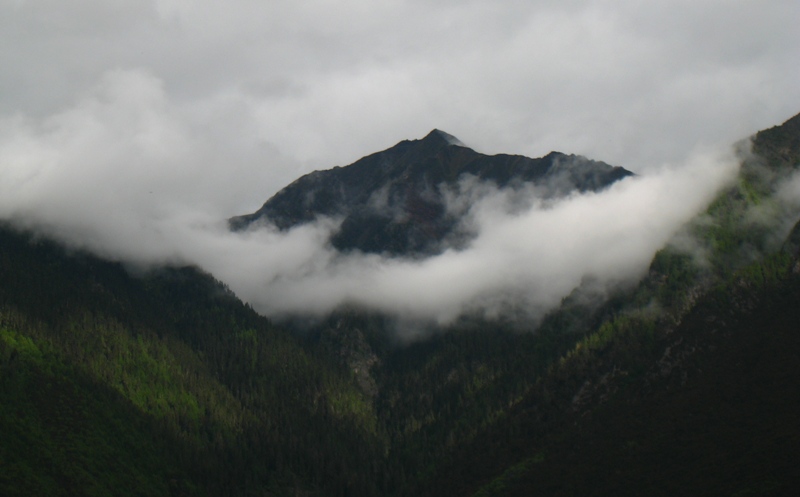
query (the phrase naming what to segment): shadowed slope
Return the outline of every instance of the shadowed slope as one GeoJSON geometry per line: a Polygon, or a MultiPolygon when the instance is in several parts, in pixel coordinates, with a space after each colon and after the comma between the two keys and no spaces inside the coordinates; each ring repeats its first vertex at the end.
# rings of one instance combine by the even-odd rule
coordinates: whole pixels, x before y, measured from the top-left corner
{"type": "Polygon", "coordinates": [[[552,152],[543,158],[533,159],[516,155],[484,155],[466,147],[453,136],[434,129],[424,139],[400,142],[390,149],[367,156],[348,166],[310,173],[300,178],[273,196],[255,213],[230,219],[232,229],[244,229],[260,222],[269,222],[281,229],[287,229],[323,216],[344,218],[341,227],[331,240],[333,246],[342,251],[356,249],[368,252],[398,255],[430,254],[438,252],[457,226],[460,215],[448,211],[444,190],[459,191],[459,181],[469,176],[492,183],[499,187],[518,187],[524,184],[536,185],[543,196],[563,195],[572,191],[595,191],[631,174],[625,169],[577,156],[552,152]]]}

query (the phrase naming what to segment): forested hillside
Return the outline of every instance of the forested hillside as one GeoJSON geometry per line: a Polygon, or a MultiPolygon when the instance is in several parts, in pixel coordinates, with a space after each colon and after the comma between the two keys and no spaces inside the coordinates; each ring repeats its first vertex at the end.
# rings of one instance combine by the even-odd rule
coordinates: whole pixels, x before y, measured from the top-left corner
{"type": "MultiPolygon", "coordinates": [[[[782,125],[756,134],[752,142],[753,155],[743,152],[739,179],[684,229],[701,247],[702,258],[669,245],[656,254],[647,277],[635,288],[609,300],[604,307],[606,315],[599,325],[583,317],[585,335],[538,377],[531,389],[494,424],[487,428],[420,489],[430,495],[764,495],[791,495],[800,478],[795,464],[800,433],[792,420],[800,411],[796,391],[800,381],[797,333],[799,227],[793,227],[799,213],[777,197],[800,167],[800,115],[782,125]]],[[[574,309],[564,307],[550,316],[563,323],[561,315],[574,309]]]]}
{"type": "Polygon", "coordinates": [[[800,162],[800,116],[754,137],[751,155],[743,145],[739,179],[678,234],[687,244],[670,244],[656,254],[643,281],[618,288],[602,302],[582,300],[580,287],[539,323],[467,317],[410,344],[394,338],[391,317],[352,306],[312,324],[272,323],[245,304],[211,275],[192,267],[144,268],[101,259],[5,224],[0,232],[0,495],[307,495],[311,496],[430,495],[786,495],[800,484],[798,415],[800,278],[798,213],[785,195],[800,162]]]}
{"type": "Polygon", "coordinates": [[[0,444],[0,494],[7,495],[243,495],[300,490],[327,495],[340,493],[345,488],[363,495],[374,494],[386,440],[366,398],[347,374],[326,358],[303,346],[298,338],[276,328],[235,298],[221,283],[193,268],[168,268],[132,273],[120,264],[102,261],[88,254],[70,253],[53,243],[3,228],[0,234],[0,338],[0,407],[3,438],[0,444]]]}

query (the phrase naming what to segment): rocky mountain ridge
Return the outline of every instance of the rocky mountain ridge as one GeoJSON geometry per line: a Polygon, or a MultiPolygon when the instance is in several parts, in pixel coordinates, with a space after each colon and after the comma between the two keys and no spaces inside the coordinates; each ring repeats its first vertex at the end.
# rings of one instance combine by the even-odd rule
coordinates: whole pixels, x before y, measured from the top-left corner
{"type": "Polygon", "coordinates": [[[422,139],[402,141],[389,149],[367,156],[348,166],[313,172],[303,176],[274,195],[256,213],[232,218],[229,225],[235,230],[246,229],[267,222],[283,230],[312,221],[322,216],[342,218],[341,226],[331,239],[332,246],[342,251],[354,250],[395,255],[427,255],[438,252],[447,246],[463,242],[465,234],[456,232],[462,212],[454,212],[448,205],[446,194],[452,192],[459,195],[462,179],[471,178],[503,188],[535,186],[539,196],[561,196],[573,191],[597,191],[633,173],[622,168],[578,156],[553,152],[537,160],[517,155],[484,155],[465,146],[456,138],[436,128],[422,139]]]}

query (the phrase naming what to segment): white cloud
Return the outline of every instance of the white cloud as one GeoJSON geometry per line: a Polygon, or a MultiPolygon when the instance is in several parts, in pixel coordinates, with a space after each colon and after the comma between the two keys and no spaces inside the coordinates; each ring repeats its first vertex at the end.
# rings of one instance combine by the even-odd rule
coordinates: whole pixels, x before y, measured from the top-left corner
{"type": "MultiPolygon", "coordinates": [[[[668,1],[655,4],[609,1],[538,2],[448,2],[388,1],[302,2],[235,0],[224,5],[207,1],[115,2],[84,0],[80,2],[6,2],[0,5],[0,84],[5,90],[0,112],[20,111],[42,116],[65,107],[110,69],[143,68],[164,82],[168,98],[180,104],[245,106],[255,114],[261,139],[278,148],[283,155],[305,162],[307,169],[349,163],[361,156],[439,126],[480,150],[541,155],[553,149],[582,154],[638,170],[678,159],[698,141],[724,144],[792,116],[800,106],[799,72],[800,36],[793,23],[800,15],[797,1],[668,1]]],[[[277,182],[264,187],[270,193],[283,185],[277,182]]]]}
{"type": "MultiPolygon", "coordinates": [[[[663,246],[688,219],[707,204],[720,187],[732,179],[738,167],[733,157],[706,152],[694,155],[687,163],[644,177],[628,178],[601,192],[575,195],[559,201],[535,204],[526,211],[509,214],[509,191],[487,192],[471,210],[479,236],[463,251],[450,250],[440,255],[423,260],[388,259],[374,255],[354,254],[343,256],[328,250],[306,252],[310,258],[304,263],[294,262],[282,277],[275,277],[271,263],[263,264],[256,258],[248,264],[250,271],[270,273],[270,283],[252,293],[244,289],[238,290],[266,313],[298,312],[326,312],[343,303],[357,303],[408,317],[446,322],[464,312],[477,309],[490,314],[498,312],[511,300],[524,305],[534,317],[551,308],[588,277],[607,285],[632,280],[643,274],[656,250],[663,246]]],[[[240,279],[231,275],[228,282],[240,279]]],[[[317,240],[325,240],[323,232],[317,240]]]]}
{"type": "MultiPolygon", "coordinates": [[[[270,150],[244,140],[230,140],[224,132],[191,121],[183,110],[167,99],[161,81],[144,70],[114,70],[105,74],[100,83],[80,97],[72,107],[40,119],[16,115],[0,120],[0,216],[22,220],[26,225],[46,227],[76,245],[86,245],[117,257],[146,259],[177,250],[175,246],[163,247],[165,232],[176,228],[176,218],[186,221],[196,218],[223,220],[222,214],[232,215],[247,205],[257,205],[262,184],[269,180],[267,168],[252,167],[270,150]],[[155,236],[152,244],[136,244],[136,239],[148,240],[155,236]]],[[[280,161],[280,157],[273,153],[273,160],[280,161]]]]}
{"type": "Polygon", "coordinates": [[[423,2],[416,0],[309,2],[237,0],[226,2],[167,0],[144,2],[85,0],[76,1],[0,1],[0,213],[113,257],[150,261],[179,258],[200,263],[266,311],[323,310],[347,299],[444,320],[472,303],[486,303],[524,287],[530,307],[547,306],[584,275],[636,275],[657,245],[725,179],[716,159],[700,160],[688,153],[699,146],[722,147],[761,128],[777,124],[800,110],[800,29],[800,4],[792,0],[768,2],[711,0],[658,2],[576,1],[423,2]],[[584,155],[645,174],[607,191],[505,217],[493,206],[503,195],[490,196],[472,207],[480,235],[470,249],[416,262],[336,255],[320,243],[333,226],[325,222],[288,233],[228,234],[223,219],[255,210],[266,198],[304,172],[346,164],[404,139],[421,137],[434,127],[450,132],[480,152],[540,156],[554,149],[584,155]],[[685,164],[671,172],[661,169],[666,163],[685,164]]]}

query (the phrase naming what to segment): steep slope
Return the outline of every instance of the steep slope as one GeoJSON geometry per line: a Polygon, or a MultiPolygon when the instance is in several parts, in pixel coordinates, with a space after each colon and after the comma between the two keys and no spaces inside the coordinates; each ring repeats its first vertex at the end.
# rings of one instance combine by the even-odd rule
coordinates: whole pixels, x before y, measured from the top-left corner
{"type": "Polygon", "coordinates": [[[387,150],[370,155],[348,166],[310,173],[300,178],[273,196],[255,213],[230,219],[231,228],[244,229],[260,222],[269,222],[281,229],[287,229],[323,216],[344,218],[340,228],[330,242],[338,249],[402,255],[431,253],[440,250],[443,243],[458,243],[458,239],[450,240],[458,223],[460,213],[449,210],[445,196],[445,190],[459,191],[459,181],[469,176],[492,183],[499,187],[533,185],[539,187],[541,195],[562,195],[574,190],[585,191],[601,189],[631,173],[625,169],[577,156],[553,152],[542,158],[536,159],[512,155],[487,156],[468,148],[452,136],[434,129],[424,139],[401,142],[387,150]]]}
{"type": "Polygon", "coordinates": [[[348,489],[361,495],[375,495],[384,444],[369,402],[350,375],[244,305],[221,284],[194,268],[160,268],[133,276],[122,265],[64,249],[57,244],[2,226],[0,230],[0,433],[0,495],[168,495],[337,494],[348,489]]]}
{"type": "Polygon", "coordinates": [[[437,475],[419,484],[418,491],[430,495],[585,495],[665,495],[688,494],[739,495],[790,495],[800,479],[800,475],[791,462],[798,457],[796,419],[800,406],[792,393],[798,385],[796,324],[798,303],[798,227],[787,235],[783,227],[800,214],[776,199],[776,194],[800,167],[798,116],[753,138],[754,155],[744,154],[739,182],[719,195],[709,209],[685,228],[705,257],[698,264],[695,255],[668,246],[656,255],[649,275],[636,289],[608,304],[609,315],[597,326],[590,326],[569,352],[551,363],[545,374],[532,378],[533,386],[517,402],[439,465],[437,475]]]}
{"type": "MultiPolygon", "coordinates": [[[[675,330],[656,339],[647,354],[615,360],[603,374],[588,374],[577,393],[586,392],[586,398],[572,397],[572,408],[561,411],[559,424],[548,423],[552,431],[545,433],[533,425],[530,414],[521,409],[512,415],[521,433],[538,431],[532,451],[482,486],[475,496],[577,495],[792,495],[800,482],[800,472],[795,463],[800,455],[800,430],[795,420],[800,412],[798,359],[800,340],[796,327],[800,315],[800,278],[792,262],[758,283],[739,279],[722,286],[698,301],[675,330]]],[[[471,493],[466,486],[454,492],[449,482],[460,480],[451,473],[431,495],[465,495],[471,493]]],[[[506,454],[526,451],[516,441],[502,447],[506,454]]],[[[601,352],[613,358],[620,342],[601,352]]],[[[539,412],[549,408],[538,403],[539,412]]]]}

